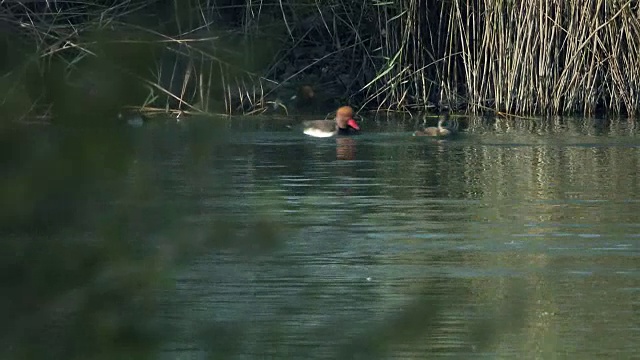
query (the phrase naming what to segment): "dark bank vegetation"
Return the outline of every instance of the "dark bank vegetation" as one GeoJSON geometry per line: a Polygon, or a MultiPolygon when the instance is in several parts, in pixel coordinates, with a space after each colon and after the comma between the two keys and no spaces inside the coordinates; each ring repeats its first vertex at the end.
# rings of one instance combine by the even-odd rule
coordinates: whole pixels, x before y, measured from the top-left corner
{"type": "Polygon", "coordinates": [[[127,106],[148,111],[192,112],[261,113],[268,110],[321,112],[347,102],[360,108],[411,111],[439,108],[461,111],[521,114],[636,114],[640,105],[640,5],[633,1],[621,0],[516,2],[489,0],[461,1],[376,0],[358,1],[337,0],[265,1],[134,0],[85,2],[69,1],[30,1],[2,2],[2,105],[13,114],[39,114],[50,110],[56,118],[76,118],[87,111],[110,119],[117,108],[127,106]]]}

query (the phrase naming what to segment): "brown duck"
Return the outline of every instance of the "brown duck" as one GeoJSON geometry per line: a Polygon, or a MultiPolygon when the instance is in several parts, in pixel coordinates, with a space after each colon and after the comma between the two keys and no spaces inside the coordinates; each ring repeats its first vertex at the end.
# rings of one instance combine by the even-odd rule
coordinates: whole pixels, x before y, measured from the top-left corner
{"type": "Polygon", "coordinates": [[[447,127],[443,126],[444,122],[448,120],[450,116],[446,115],[446,116],[440,118],[436,127],[427,127],[422,130],[417,130],[419,131],[414,132],[414,136],[418,136],[441,137],[446,137],[451,136],[456,134],[458,130],[456,126],[452,127],[448,126],[447,127]]]}

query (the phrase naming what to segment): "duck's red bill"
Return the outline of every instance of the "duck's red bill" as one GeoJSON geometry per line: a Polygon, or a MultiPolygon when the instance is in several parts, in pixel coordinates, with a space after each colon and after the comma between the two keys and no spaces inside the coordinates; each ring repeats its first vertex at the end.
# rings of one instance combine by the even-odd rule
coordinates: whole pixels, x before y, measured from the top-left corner
{"type": "Polygon", "coordinates": [[[347,123],[349,127],[350,127],[356,130],[360,130],[360,129],[357,123],[354,119],[349,119],[347,123]]]}

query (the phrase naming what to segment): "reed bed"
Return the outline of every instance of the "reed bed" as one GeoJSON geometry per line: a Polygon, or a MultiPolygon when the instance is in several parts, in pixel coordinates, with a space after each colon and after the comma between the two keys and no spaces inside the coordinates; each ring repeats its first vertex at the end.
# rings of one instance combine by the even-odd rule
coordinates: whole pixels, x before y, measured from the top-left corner
{"type": "Polygon", "coordinates": [[[298,110],[311,103],[311,110],[329,108],[341,103],[380,110],[399,111],[445,110],[520,115],[582,114],[589,116],[599,113],[637,115],[640,105],[640,4],[629,0],[559,1],[449,0],[369,0],[365,1],[327,0],[273,1],[140,0],[136,1],[87,3],[49,12],[17,5],[6,7],[2,17],[15,25],[14,30],[33,44],[40,73],[44,74],[54,59],[63,59],[66,80],[88,58],[102,56],[96,43],[88,34],[108,30],[111,42],[122,44],[153,44],[152,59],[144,71],[115,62],[124,76],[140,84],[145,95],[136,97],[133,106],[150,111],[191,112],[260,113],[270,110],[298,110]],[[313,88],[314,99],[300,97],[300,88],[313,88]],[[160,16],[143,17],[150,12],[160,16]]]}
{"type": "MultiPolygon", "coordinates": [[[[593,115],[598,112],[633,115],[639,111],[640,92],[640,9],[638,3],[626,0],[597,0],[593,2],[540,0],[532,3],[494,0],[454,1],[448,2],[434,1],[424,2],[408,0],[376,7],[383,32],[380,43],[384,58],[392,59],[382,67],[367,89],[379,103],[401,108],[415,99],[429,99],[434,106],[477,112],[493,112],[515,114],[576,114],[593,115]]],[[[412,102],[418,105],[426,105],[417,101],[412,102]]]]}

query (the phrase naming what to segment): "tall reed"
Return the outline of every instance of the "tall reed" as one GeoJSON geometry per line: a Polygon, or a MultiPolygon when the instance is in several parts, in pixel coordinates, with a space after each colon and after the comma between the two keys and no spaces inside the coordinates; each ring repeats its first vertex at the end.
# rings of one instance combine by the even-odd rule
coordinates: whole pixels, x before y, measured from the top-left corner
{"type": "Polygon", "coordinates": [[[480,112],[488,110],[517,114],[546,114],[579,113],[591,115],[600,110],[615,113],[636,114],[640,108],[640,4],[628,0],[560,1],[538,0],[532,3],[499,0],[431,1],[406,0],[392,4],[376,6],[383,35],[381,49],[391,61],[381,67],[374,82],[369,84],[369,90],[383,100],[434,99],[438,105],[480,112]]]}
{"type": "MultiPolygon", "coordinates": [[[[155,44],[155,64],[150,71],[133,74],[149,93],[141,107],[166,111],[215,111],[255,113],[274,107],[286,107],[300,85],[312,86],[323,100],[320,105],[332,107],[340,102],[377,109],[408,111],[431,109],[445,109],[516,114],[594,114],[598,112],[635,115],[640,108],[640,4],[629,0],[560,1],[537,0],[532,3],[500,0],[371,0],[279,1],[247,0],[243,2],[198,0],[180,1],[137,0],[114,5],[105,1],[67,11],[40,12],[20,10],[23,19],[15,25],[35,43],[42,68],[54,57],[63,57],[67,71],[71,71],[86,58],[99,56],[94,43],[83,35],[99,29],[119,30],[118,34],[130,34],[111,40],[124,43],[138,41],[155,44]],[[150,9],[160,15],[153,18],[141,16],[150,9]],[[132,38],[133,30],[142,37],[132,38]]],[[[3,14],[3,19],[16,19],[10,11],[3,14]]]]}

